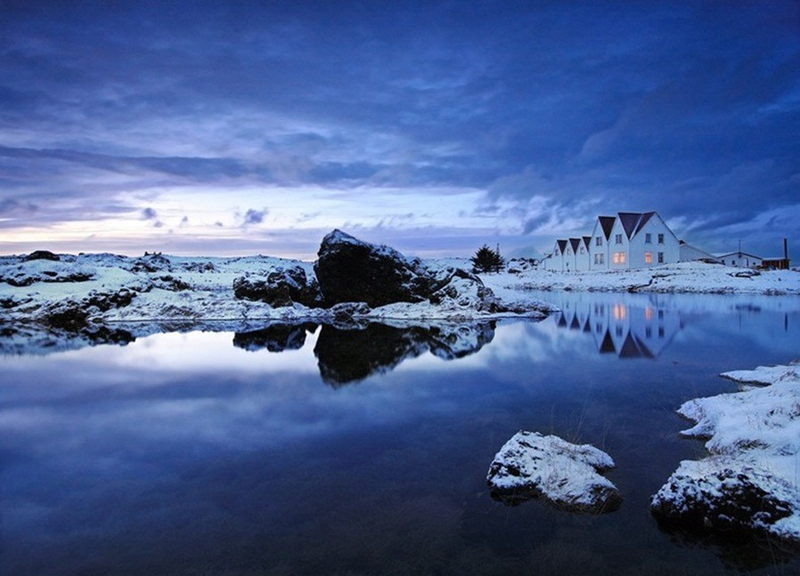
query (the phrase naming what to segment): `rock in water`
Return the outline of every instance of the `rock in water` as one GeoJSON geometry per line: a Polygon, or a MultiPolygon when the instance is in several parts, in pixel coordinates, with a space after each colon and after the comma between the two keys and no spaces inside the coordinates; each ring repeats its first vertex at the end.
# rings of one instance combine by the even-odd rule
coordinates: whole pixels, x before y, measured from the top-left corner
{"type": "Polygon", "coordinates": [[[538,433],[523,430],[514,435],[498,452],[489,469],[487,481],[491,489],[492,497],[508,505],[516,505],[533,498],[542,497],[560,509],[577,512],[603,513],[615,510],[621,505],[622,499],[615,485],[597,473],[613,468],[615,464],[608,454],[590,445],[575,445],[555,436],[544,436],[538,433]]]}
{"type": "Polygon", "coordinates": [[[419,260],[407,258],[399,252],[387,246],[377,246],[366,243],[338,230],[334,230],[323,238],[314,267],[315,273],[321,289],[325,305],[329,307],[342,302],[364,302],[372,308],[398,302],[418,303],[426,300],[431,290],[432,278],[419,260]]]}

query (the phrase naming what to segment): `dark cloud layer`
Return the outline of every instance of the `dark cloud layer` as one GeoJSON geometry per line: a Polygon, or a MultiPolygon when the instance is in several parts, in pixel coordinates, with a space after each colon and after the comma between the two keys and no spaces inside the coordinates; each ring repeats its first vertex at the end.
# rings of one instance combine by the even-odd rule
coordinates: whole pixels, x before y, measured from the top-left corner
{"type": "MultiPolygon", "coordinates": [[[[464,188],[486,191],[482,204],[464,212],[495,220],[494,227],[546,247],[552,234],[589,223],[597,213],[654,209],[683,228],[679,231],[720,251],[742,237],[767,252],[779,236],[800,237],[800,9],[794,0],[766,2],[407,2],[391,3],[339,2],[1,2],[0,15],[0,222],[1,228],[86,219],[105,205],[109,215],[141,216],[141,197],[154,198],[170,187],[234,193],[243,187],[285,187],[301,201],[308,186],[345,190],[368,187],[376,190],[464,188]]],[[[354,221],[346,206],[336,216],[342,223],[354,221]]],[[[407,205],[386,218],[424,209],[407,205]]],[[[256,210],[245,223],[261,223],[256,210]]]]}

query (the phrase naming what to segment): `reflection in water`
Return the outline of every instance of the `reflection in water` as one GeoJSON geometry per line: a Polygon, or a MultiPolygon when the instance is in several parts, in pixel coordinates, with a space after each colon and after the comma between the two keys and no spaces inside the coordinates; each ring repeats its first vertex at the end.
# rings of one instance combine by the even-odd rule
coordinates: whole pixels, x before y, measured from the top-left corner
{"type": "Polygon", "coordinates": [[[307,331],[312,333],[317,330],[317,325],[313,323],[305,323],[301,324],[275,324],[261,329],[245,332],[238,332],[234,334],[233,342],[234,346],[250,351],[265,349],[271,352],[282,352],[288,350],[299,350],[305,345],[307,331]]]}
{"type": "Polygon", "coordinates": [[[748,576],[800,573],[800,556],[762,548],[663,533],[648,511],[650,499],[683,459],[696,458],[699,445],[676,434],[687,426],[674,411],[685,399],[734,391],[737,386],[717,376],[722,371],[786,362],[796,357],[800,331],[800,299],[547,293],[564,312],[555,321],[406,327],[369,325],[355,331],[310,325],[203,324],[146,337],[163,326],[127,325],[136,342],[36,356],[0,355],[0,574],[386,574],[523,574],[720,574],[729,569],[752,571],[748,576]],[[492,500],[486,489],[486,471],[501,444],[522,427],[601,447],[616,460],[613,482],[624,491],[626,504],[609,517],[575,517],[538,504],[508,508],[492,500]],[[644,344],[654,358],[646,362],[618,361],[628,335],[641,352],[644,344]],[[661,309],[666,349],[647,342],[648,324],[657,343],[661,309]],[[597,354],[608,331],[614,354],[597,354]],[[336,387],[370,375],[370,385],[336,387]],[[434,359],[469,356],[460,362],[439,362],[434,359]]]}
{"type": "Polygon", "coordinates": [[[673,338],[683,328],[683,323],[678,312],[656,299],[650,299],[636,303],[617,301],[606,299],[606,301],[579,301],[565,302],[560,312],[555,315],[555,323],[561,328],[582,331],[593,335],[598,351],[602,354],[615,354],[621,358],[656,358],[667,346],[673,338]]]}
{"type": "MultiPolygon", "coordinates": [[[[362,380],[372,375],[385,373],[393,369],[405,360],[417,357],[427,352],[446,360],[463,357],[476,352],[494,339],[495,322],[480,322],[471,324],[428,326],[414,326],[394,327],[379,323],[371,323],[362,327],[344,329],[328,325],[322,326],[314,351],[323,381],[335,387],[362,380]]],[[[307,332],[315,332],[318,325],[308,323],[299,325],[277,324],[254,331],[235,333],[233,345],[251,351],[267,348],[271,352],[301,349],[305,343],[307,332]]]]}

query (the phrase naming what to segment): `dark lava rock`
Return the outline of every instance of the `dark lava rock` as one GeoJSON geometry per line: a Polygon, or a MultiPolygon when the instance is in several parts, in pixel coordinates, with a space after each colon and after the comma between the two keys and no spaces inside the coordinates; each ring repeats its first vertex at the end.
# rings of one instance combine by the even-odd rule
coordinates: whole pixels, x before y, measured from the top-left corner
{"type": "Polygon", "coordinates": [[[294,302],[309,307],[318,307],[322,300],[319,286],[313,278],[309,279],[301,266],[294,266],[286,268],[279,268],[268,274],[264,280],[246,276],[234,279],[233,286],[235,298],[264,302],[273,307],[279,307],[292,306],[294,302]]]}
{"type": "Polygon", "coordinates": [[[750,533],[769,535],[771,526],[779,520],[792,515],[792,507],[789,502],[779,497],[780,489],[770,493],[761,487],[777,483],[768,473],[747,467],[736,470],[727,468],[705,475],[686,473],[687,467],[697,466],[696,462],[687,461],[671,476],[669,480],[652,499],[650,509],[662,528],[668,531],[683,530],[697,532],[729,533],[734,536],[750,533]]]}
{"type": "Polygon", "coordinates": [[[24,262],[36,260],[42,260],[59,261],[61,260],[60,256],[52,252],[44,250],[38,250],[29,254],[23,258],[24,262]]]}
{"type": "Polygon", "coordinates": [[[315,273],[320,286],[325,306],[329,307],[342,302],[364,302],[372,308],[398,302],[418,303],[427,300],[432,292],[434,277],[429,273],[418,259],[408,259],[393,248],[368,244],[338,230],[334,230],[323,238],[314,267],[315,273]]]}

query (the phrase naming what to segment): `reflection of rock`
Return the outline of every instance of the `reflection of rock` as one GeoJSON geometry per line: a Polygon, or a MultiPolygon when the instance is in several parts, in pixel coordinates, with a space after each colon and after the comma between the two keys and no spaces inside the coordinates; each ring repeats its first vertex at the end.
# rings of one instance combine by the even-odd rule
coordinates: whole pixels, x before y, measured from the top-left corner
{"type": "Polygon", "coordinates": [[[406,359],[416,357],[428,351],[444,359],[459,358],[475,352],[494,338],[494,324],[486,322],[467,327],[462,325],[426,327],[413,326],[400,328],[374,323],[360,329],[343,330],[327,324],[322,327],[314,352],[318,360],[321,375],[324,381],[335,386],[361,380],[373,374],[388,372],[406,359]]]}
{"type": "Polygon", "coordinates": [[[614,462],[607,454],[589,445],[575,445],[555,436],[543,436],[539,433],[520,431],[505,444],[494,458],[487,476],[487,482],[491,489],[492,497],[508,505],[516,505],[533,498],[543,497],[557,507],[569,511],[597,513],[609,512],[618,508],[622,500],[615,486],[597,473],[614,467],[614,462]]]}
{"type": "Polygon", "coordinates": [[[265,328],[253,331],[236,333],[233,339],[234,346],[250,351],[254,351],[266,348],[269,352],[281,352],[287,350],[300,350],[305,343],[307,331],[313,331],[318,327],[314,324],[291,325],[287,324],[276,324],[265,328]]]}
{"type": "Polygon", "coordinates": [[[292,306],[295,302],[308,307],[315,307],[320,304],[321,298],[318,283],[313,279],[308,279],[304,269],[298,265],[286,268],[279,268],[269,274],[263,279],[246,276],[235,279],[233,283],[234,294],[236,298],[264,302],[274,307],[292,306]]]}

